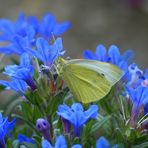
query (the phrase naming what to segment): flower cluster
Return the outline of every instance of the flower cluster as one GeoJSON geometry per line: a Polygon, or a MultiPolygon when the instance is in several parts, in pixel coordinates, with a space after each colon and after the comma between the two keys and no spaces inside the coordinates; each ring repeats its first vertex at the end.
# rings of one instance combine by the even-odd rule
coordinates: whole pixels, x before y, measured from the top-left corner
{"type": "Polygon", "coordinates": [[[123,55],[117,46],[111,45],[108,50],[102,45],[98,45],[95,53],[89,50],[84,50],[83,56],[84,60],[66,60],[61,58],[65,52],[62,42],[61,36],[70,26],[69,22],[58,23],[53,15],[49,13],[44,16],[42,21],[33,16],[26,17],[22,12],[15,22],[5,19],[0,19],[0,42],[5,42],[0,47],[0,53],[6,55],[16,54],[20,61],[12,60],[12,64],[3,67],[3,73],[7,78],[4,80],[0,80],[0,85],[5,86],[0,88],[0,92],[5,89],[16,91],[17,95],[9,100],[4,109],[4,113],[14,118],[10,123],[0,112],[0,147],[25,147],[32,148],[36,147],[49,148],[66,148],[70,147],[73,148],[92,147],[96,148],[139,147],[143,144],[147,145],[148,119],[148,69],[142,71],[133,61],[133,50],[127,50],[123,55]],[[94,83],[93,87],[101,94],[106,91],[106,85],[110,85],[109,81],[107,80],[106,75],[112,79],[116,78],[116,68],[120,71],[124,71],[124,76],[111,88],[109,93],[107,90],[106,96],[97,101],[86,104],[82,102],[72,93],[74,89],[79,93],[79,97],[89,94],[95,97],[97,93],[88,88],[94,83]],[[89,65],[94,61],[96,69],[97,63],[105,63],[109,68],[113,67],[111,75],[102,67],[101,72],[96,75],[96,71],[89,65]],[[76,72],[79,84],[82,80],[87,87],[80,85],[74,86],[71,80],[76,74],[72,73],[73,67],[76,72]],[[70,83],[70,88],[61,76],[60,73],[65,72],[67,64],[69,68],[67,79],[70,83]],[[84,63],[78,65],[82,68],[75,69],[77,61],[84,63]],[[98,83],[105,87],[98,88],[98,83]],[[61,68],[62,61],[66,66],[61,68]],[[85,69],[86,74],[80,72],[85,69]],[[100,79],[100,83],[95,81],[100,79]],[[95,75],[90,77],[91,73],[95,75]],[[74,63],[71,67],[70,63],[74,63]],[[86,70],[87,65],[89,68],[86,70]],[[83,89],[78,88],[83,87],[83,89]]]}

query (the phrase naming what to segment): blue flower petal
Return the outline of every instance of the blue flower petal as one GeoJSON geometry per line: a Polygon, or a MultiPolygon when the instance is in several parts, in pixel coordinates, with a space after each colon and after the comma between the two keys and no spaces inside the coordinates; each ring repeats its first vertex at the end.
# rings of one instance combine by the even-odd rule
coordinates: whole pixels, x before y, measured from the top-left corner
{"type": "Polygon", "coordinates": [[[10,91],[10,89],[15,91],[21,95],[23,95],[27,89],[28,85],[27,85],[25,81],[24,83],[24,81],[13,78],[12,79],[11,81],[0,80],[0,85],[2,85],[6,87],[6,89],[9,89],[10,91]]]}
{"type": "Polygon", "coordinates": [[[53,148],[53,147],[47,140],[43,140],[42,143],[42,148],[53,148]]]}
{"type": "Polygon", "coordinates": [[[131,50],[126,50],[124,54],[122,56],[123,59],[129,63],[131,63],[133,60],[134,56],[134,52],[131,50]]]}
{"type": "Polygon", "coordinates": [[[30,57],[28,53],[25,53],[21,55],[20,64],[20,66],[26,66],[26,67],[30,66],[31,62],[31,61],[30,57]]]}
{"type": "Polygon", "coordinates": [[[96,148],[110,148],[110,144],[109,143],[104,137],[100,137],[96,142],[96,148]]]}
{"type": "Polygon", "coordinates": [[[91,51],[87,50],[84,50],[83,53],[83,57],[86,59],[97,60],[97,56],[91,51]]]}
{"type": "Polygon", "coordinates": [[[56,139],[55,148],[67,148],[67,144],[64,136],[60,135],[62,136],[58,136],[56,139]]]}
{"type": "Polygon", "coordinates": [[[82,148],[82,145],[78,144],[76,144],[71,147],[72,148],[82,148]]]}
{"type": "Polygon", "coordinates": [[[143,105],[147,103],[148,103],[148,87],[138,86],[138,87],[134,89],[130,88],[127,88],[127,91],[129,95],[133,102],[134,103],[138,105],[139,106],[143,104],[143,105]]]}
{"type": "Polygon", "coordinates": [[[120,55],[120,52],[118,47],[114,45],[111,45],[109,48],[108,53],[109,57],[110,57],[113,64],[118,64],[120,55]]]}
{"type": "Polygon", "coordinates": [[[35,143],[34,140],[33,140],[30,138],[29,138],[22,134],[18,134],[18,139],[20,143],[21,143],[25,142],[34,144],[35,143]]]}
{"type": "Polygon", "coordinates": [[[107,60],[106,57],[106,51],[107,53],[105,46],[100,44],[100,46],[99,44],[96,48],[96,53],[98,60],[102,61],[106,61],[107,60]]]}
{"type": "Polygon", "coordinates": [[[55,26],[53,32],[53,34],[57,36],[62,34],[63,33],[68,29],[70,28],[70,22],[63,22],[65,23],[57,24],[55,26]]]}
{"type": "Polygon", "coordinates": [[[5,145],[4,140],[5,136],[13,129],[16,122],[16,119],[15,119],[10,122],[9,123],[7,116],[6,118],[2,117],[2,115],[0,112],[0,146],[4,146],[5,145]]]}
{"type": "Polygon", "coordinates": [[[84,112],[87,117],[87,118],[91,118],[90,117],[95,119],[97,117],[98,113],[98,106],[96,105],[91,105],[88,110],[84,112]]]}
{"type": "Polygon", "coordinates": [[[71,116],[73,112],[72,111],[69,107],[70,106],[64,105],[60,105],[59,104],[57,113],[60,117],[61,115],[64,119],[69,120],[69,119],[71,116]]]}
{"type": "Polygon", "coordinates": [[[81,104],[79,103],[74,103],[71,107],[71,109],[75,112],[79,112],[79,111],[83,112],[83,108],[81,104]]]}

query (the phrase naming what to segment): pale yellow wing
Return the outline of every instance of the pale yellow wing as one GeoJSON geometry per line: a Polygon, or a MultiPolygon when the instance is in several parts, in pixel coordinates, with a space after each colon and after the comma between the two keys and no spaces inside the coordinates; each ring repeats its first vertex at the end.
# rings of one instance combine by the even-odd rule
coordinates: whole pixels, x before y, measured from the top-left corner
{"type": "Polygon", "coordinates": [[[68,64],[64,64],[66,65],[64,66],[73,64],[78,65],[83,67],[87,67],[86,68],[97,72],[105,76],[106,79],[110,82],[111,86],[112,86],[119,81],[124,74],[124,72],[116,66],[112,64],[104,62],[102,62],[94,60],[77,59],[76,59],[75,60],[71,60],[66,63],[68,64]]]}
{"type": "Polygon", "coordinates": [[[88,103],[100,100],[102,98],[110,92],[111,86],[108,80],[102,75],[96,71],[74,63],[75,64],[70,63],[72,64],[66,64],[63,68],[61,72],[61,75],[64,80],[67,84],[69,88],[75,97],[75,98],[84,103],[88,103]]]}

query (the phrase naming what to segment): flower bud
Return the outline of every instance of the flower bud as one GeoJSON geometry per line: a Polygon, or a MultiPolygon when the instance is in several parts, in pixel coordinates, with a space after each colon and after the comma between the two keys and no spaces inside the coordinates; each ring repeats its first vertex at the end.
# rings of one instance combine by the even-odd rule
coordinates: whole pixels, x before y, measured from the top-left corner
{"type": "Polygon", "coordinates": [[[50,143],[51,140],[50,133],[49,129],[50,131],[50,126],[47,120],[43,119],[44,118],[40,118],[38,119],[37,119],[36,123],[36,127],[38,131],[42,133],[43,137],[49,141],[50,143]]]}

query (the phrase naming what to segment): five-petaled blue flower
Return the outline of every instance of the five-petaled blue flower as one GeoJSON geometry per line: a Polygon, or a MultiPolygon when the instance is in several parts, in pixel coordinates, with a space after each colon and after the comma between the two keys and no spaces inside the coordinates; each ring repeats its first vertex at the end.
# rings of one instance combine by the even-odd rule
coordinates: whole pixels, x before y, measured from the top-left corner
{"type": "Polygon", "coordinates": [[[90,105],[89,109],[85,111],[84,110],[81,104],[79,103],[74,103],[71,107],[71,109],[69,106],[65,105],[59,105],[57,113],[58,115],[67,120],[74,126],[74,135],[79,137],[80,135],[80,130],[86,122],[90,119],[95,119],[97,117],[98,113],[98,106],[96,105],[90,105]]]}
{"type": "Polygon", "coordinates": [[[126,72],[127,72],[128,66],[128,62],[132,59],[133,55],[133,52],[131,50],[127,50],[122,56],[120,53],[120,51],[118,47],[114,45],[111,45],[108,50],[108,54],[107,51],[104,45],[98,45],[96,48],[96,53],[91,52],[93,51],[88,50],[84,50],[83,55],[85,59],[96,60],[102,61],[104,62],[108,62],[116,65],[120,68],[126,72]]]}
{"type": "Polygon", "coordinates": [[[36,46],[37,50],[29,49],[28,50],[32,55],[36,57],[44,63],[44,65],[48,66],[50,68],[54,62],[57,58],[59,56],[64,54],[62,42],[62,39],[61,38],[57,38],[54,43],[53,45],[49,45],[49,44],[46,40],[42,38],[38,38],[36,42],[36,46]]]}
{"type": "Polygon", "coordinates": [[[31,88],[33,90],[37,89],[36,88],[36,85],[33,79],[34,69],[32,65],[31,64],[30,58],[28,54],[26,53],[25,53],[21,55],[20,64],[21,65],[9,65],[5,67],[5,72],[3,73],[11,77],[16,79],[25,81],[31,88]]]}
{"type": "Polygon", "coordinates": [[[25,142],[33,144],[35,143],[33,139],[31,138],[29,138],[22,134],[18,134],[18,137],[19,143],[23,144],[21,143],[25,142]]]}
{"type": "Polygon", "coordinates": [[[2,117],[2,115],[0,112],[0,148],[5,148],[5,140],[4,139],[7,134],[13,129],[16,122],[16,119],[14,119],[10,122],[9,122],[7,117],[2,117]]]}

